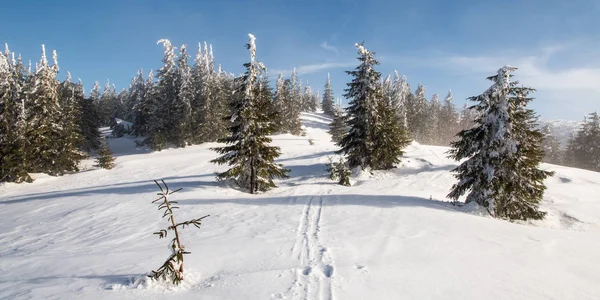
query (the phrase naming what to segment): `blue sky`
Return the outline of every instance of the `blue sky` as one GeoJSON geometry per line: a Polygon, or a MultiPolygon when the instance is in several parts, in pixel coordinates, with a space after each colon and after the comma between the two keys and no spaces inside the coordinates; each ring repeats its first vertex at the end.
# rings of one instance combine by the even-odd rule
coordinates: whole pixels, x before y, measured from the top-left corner
{"type": "Polygon", "coordinates": [[[206,41],[213,45],[216,62],[222,64],[225,70],[235,73],[243,71],[242,64],[248,60],[248,54],[244,47],[249,32],[257,37],[257,58],[267,65],[272,80],[281,72],[289,73],[294,66],[298,69],[302,80],[309,82],[313,90],[322,90],[328,71],[331,75],[335,94],[340,97],[349,79],[344,72],[357,66],[354,43],[364,41],[367,48],[375,52],[382,64],[377,68],[385,76],[395,70],[406,76],[414,91],[419,82],[427,87],[427,98],[438,92],[442,98],[452,88],[457,106],[463,106],[466,97],[483,92],[490,84],[484,79],[506,63],[520,68],[515,75],[523,84],[539,89],[532,105],[543,118],[581,120],[586,113],[600,109],[600,1],[593,0],[499,1],[393,1],[315,1],[311,0],[221,1],[24,1],[5,2],[0,11],[1,42],[7,42],[12,50],[35,62],[39,60],[40,45],[57,50],[62,77],[70,70],[74,78],[81,78],[88,90],[97,79],[102,85],[108,79],[120,89],[126,87],[139,68],[145,71],[160,68],[162,49],[155,41],[166,37],[176,45],[186,44],[195,51],[197,42],[206,41]]]}

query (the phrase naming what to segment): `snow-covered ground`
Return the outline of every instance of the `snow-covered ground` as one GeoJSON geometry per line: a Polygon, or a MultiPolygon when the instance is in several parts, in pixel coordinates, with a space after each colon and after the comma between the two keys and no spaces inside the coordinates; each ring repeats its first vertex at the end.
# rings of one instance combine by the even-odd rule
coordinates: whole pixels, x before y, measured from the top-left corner
{"type": "Polygon", "coordinates": [[[3,184],[0,191],[0,299],[169,299],[352,299],[600,299],[600,173],[550,165],[542,166],[557,173],[549,181],[543,207],[549,214],[545,221],[521,224],[488,218],[470,206],[459,207],[445,201],[445,197],[454,181],[449,171],[457,164],[443,155],[448,148],[410,145],[399,169],[355,176],[352,187],[339,186],[326,177],[324,164],[336,148],[326,132],[328,120],[321,114],[304,114],[307,136],[278,135],[273,140],[284,152],[279,161],[292,170],[290,179],[278,181],[279,188],[260,195],[251,195],[214,180],[214,172],[226,169],[208,162],[217,155],[208,149],[216,144],[152,152],[136,148],[131,138],[109,139],[117,158],[114,170],[95,169],[92,160],[83,161],[85,168],[81,173],[60,177],[39,176],[33,184],[3,184]],[[152,233],[168,224],[152,202],[158,190],[152,179],[164,179],[173,188],[184,188],[171,198],[181,205],[175,216],[180,221],[209,214],[201,229],[185,228],[182,242],[192,254],[185,257],[186,279],[181,287],[144,282],[143,274],[159,267],[169,254],[168,240],[159,240],[152,233]]]}

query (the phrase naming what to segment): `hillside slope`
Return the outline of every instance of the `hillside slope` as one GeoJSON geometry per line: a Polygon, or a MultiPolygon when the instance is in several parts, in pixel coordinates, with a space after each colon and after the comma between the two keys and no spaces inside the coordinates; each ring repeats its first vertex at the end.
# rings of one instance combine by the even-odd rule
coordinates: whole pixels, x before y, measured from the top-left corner
{"type": "Polygon", "coordinates": [[[273,140],[284,152],[279,161],[292,170],[290,179],[278,181],[279,188],[260,195],[250,195],[214,178],[214,172],[225,169],[207,162],[217,155],[209,149],[213,144],[153,152],[137,149],[130,138],[111,139],[111,145],[117,157],[115,170],[92,169],[92,159],[82,162],[88,168],[81,173],[60,177],[39,176],[33,184],[4,184],[0,189],[0,299],[168,299],[176,296],[180,299],[545,299],[600,299],[600,279],[600,173],[550,165],[542,166],[557,173],[549,181],[543,207],[549,214],[546,220],[534,223],[520,224],[491,219],[470,206],[456,207],[444,199],[455,179],[449,172],[457,164],[444,156],[448,148],[410,145],[400,167],[392,171],[361,174],[354,178],[352,187],[340,186],[329,180],[324,172],[324,165],[336,149],[326,131],[329,120],[321,114],[303,114],[307,137],[277,135],[273,140]],[[181,203],[176,217],[181,220],[210,214],[201,229],[184,229],[183,243],[192,254],[186,257],[186,280],[181,287],[143,283],[141,275],[160,266],[169,253],[166,240],[159,240],[151,233],[167,224],[151,202],[157,190],[152,179],[164,179],[173,188],[184,188],[172,197],[181,203]]]}

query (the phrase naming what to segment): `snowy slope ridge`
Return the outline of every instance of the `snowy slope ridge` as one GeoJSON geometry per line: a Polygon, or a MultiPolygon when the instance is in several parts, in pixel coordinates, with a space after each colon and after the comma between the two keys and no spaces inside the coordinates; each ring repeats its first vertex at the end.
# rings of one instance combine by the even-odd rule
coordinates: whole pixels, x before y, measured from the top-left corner
{"type": "Polygon", "coordinates": [[[470,207],[454,207],[444,199],[454,181],[449,171],[457,164],[444,156],[448,148],[410,145],[399,169],[355,177],[352,187],[339,186],[324,175],[324,165],[336,149],[326,131],[329,119],[321,114],[303,114],[307,136],[277,135],[273,141],[283,149],[279,161],[292,170],[289,179],[278,181],[278,188],[260,195],[250,195],[214,179],[214,172],[225,169],[207,162],[217,155],[209,149],[216,143],[152,153],[136,148],[131,138],[109,139],[117,157],[114,170],[94,169],[92,160],[83,161],[88,168],[81,173],[60,177],[39,176],[33,184],[3,184],[0,190],[0,299],[172,299],[182,299],[600,299],[600,198],[600,173],[550,165],[542,166],[557,173],[549,181],[543,207],[549,214],[546,220],[530,224],[521,224],[492,219],[470,207]],[[157,189],[152,180],[163,178],[173,188],[184,188],[171,199],[179,201],[181,208],[175,215],[180,220],[211,214],[200,229],[184,229],[182,242],[192,254],[185,257],[186,279],[181,287],[139,282],[145,273],[160,266],[169,253],[167,241],[158,239],[151,233],[167,224],[152,203],[157,189]]]}

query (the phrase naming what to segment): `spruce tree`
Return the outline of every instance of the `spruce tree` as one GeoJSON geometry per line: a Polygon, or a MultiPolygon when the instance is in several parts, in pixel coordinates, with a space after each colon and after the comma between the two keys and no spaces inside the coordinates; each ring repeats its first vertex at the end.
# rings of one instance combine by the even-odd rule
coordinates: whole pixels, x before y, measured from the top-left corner
{"type": "Polygon", "coordinates": [[[428,102],[425,97],[426,91],[425,87],[421,84],[419,84],[414,95],[411,93],[407,99],[407,107],[406,111],[407,117],[407,123],[408,129],[411,134],[412,138],[421,143],[426,142],[428,133],[427,131],[429,122],[428,106],[428,102]]]}
{"type": "Polygon", "coordinates": [[[423,140],[425,144],[432,145],[441,145],[440,130],[440,116],[442,107],[439,98],[438,94],[434,94],[431,100],[428,104],[426,112],[427,118],[427,122],[425,123],[424,134],[423,140]]]}
{"type": "Polygon", "coordinates": [[[284,83],[283,74],[279,73],[276,83],[274,99],[273,100],[273,109],[279,112],[279,119],[275,120],[276,132],[283,133],[284,131],[284,127],[286,111],[288,109],[286,106],[286,97],[289,97],[289,92],[284,90],[284,83]]]}
{"type": "Polygon", "coordinates": [[[594,112],[589,114],[587,118],[584,121],[580,129],[569,143],[566,154],[572,162],[571,166],[596,171],[600,171],[600,117],[597,112],[594,112]]]}
{"type": "MultiPolygon", "coordinates": [[[[537,117],[534,111],[527,108],[528,103],[534,99],[528,95],[536,90],[526,87],[518,87],[518,82],[511,82],[510,89],[509,110],[514,138],[517,142],[516,151],[513,157],[502,162],[507,171],[503,174],[499,196],[496,202],[496,215],[513,220],[542,219],[546,213],[537,209],[543,198],[545,189],[544,180],[555,173],[539,169],[539,165],[542,161],[544,154],[542,147],[543,136],[537,123],[537,117]]],[[[497,81],[497,77],[492,79],[497,81]]]]}
{"type": "Polygon", "coordinates": [[[230,85],[231,78],[220,69],[217,73],[207,77],[204,102],[203,117],[204,122],[201,127],[202,142],[215,142],[228,136],[228,123],[227,117],[229,114],[228,103],[230,99],[231,92],[230,85]]]}
{"type": "Polygon", "coordinates": [[[314,107],[313,103],[314,103],[312,91],[311,87],[309,86],[307,81],[307,83],[304,88],[304,92],[302,96],[302,111],[311,112],[312,112],[316,111],[316,107],[314,107]]]}
{"type": "Polygon", "coordinates": [[[345,72],[353,77],[352,82],[348,83],[348,87],[344,96],[350,100],[349,105],[346,109],[347,117],[346,125],[351,129],[338,144],[342,148],[335,153],[342,153],[347,155],[347,160],[350,168],[354,168],[360,166],[363,170],[371,165],[372,139],[371,135],[373,123],[372,119],[375,114],[375,101],[374,97],[377,87],[377,83],[380,78],[380,73],[374,70],[374,66],[380,63],[374,59],[374,54],[366,49],[363,44],[356,44],[358,51],[358,60],[362,63],[353,71],[347,71],[345,72]]]}
{"type": "MultiPolygon", "coordinates": [[[[97,103],[97,108],[98,114],[100,118],[100,122],[102,126],[110,126],[112,122],[114,115],[114,108],[117,101],[117,96],[116,91],[110,83],[111,82],[107,81],[104,87],[104,89],[97,103]]],[[[95,92],[96,87],[95,85],[93,91],[95,92]]]]}
{"type": "Polygon", "coordinates": [[[325,114],[332,116],[334,116],[335,100],[333,95],[333,91],[331,85],[330,75],[328,72],[322,101],[322,109],[325,114]]]}
{"type": "Polygon", "coordinates": [[[203,58],[203,66],[201,72],[202,83],[200,91],[203,105],[200,112],[200,118],[203,122],[200,126],[200,132],[201,142],[214,142],[227,136],[227,128],[226,117],[229,113],[227,108],[229,100],[229,96],[230,92],[229,85],[230,78],[221,70],[214,72],[214,65],[212,59],[212,46],[209,51],[205,46],[205,52],[203,58]]]}
{"type": "Polygon", "coordinates": [[[143,77],[142,69],[139,69],[137,75],[132,80],[130,84],[129,93],[129,98],[128,102],[131,103],[131,110],[129,120],[131,120],[133,124],[132,132],[131,134],[137,137],[145,135],[149,116],[148,115],[148,105],[146,97],[146,83],[143,77]]]}
{"type": "Polygon", "coordinates": [[[98,157],[96,158],[94,166],[97,167],[105,169],[111,169],[115,166],[114,162],[115,158],[112,155],[108,142],[105,137],[103,143],[102,141],[101,146],[98,153],[98,157]]]}
{"type": "Polygon", "coordinates": [[[473,107],[466,104],[465,104],[462,109],[460,113],[459,121],[459,125],[458,126],[460,130],[465,130],[473,128],[477,119],[478,118],[480,113],[473,107]]]}
{"type": "Polygon", "coordinates": [[[90,152],[99,149],[101,145],[100,140],[100,119],[93,100],[86,98],[83,85],[80,80],[75,86],[75,98],[79,103],[81,111],[80,117],[77,121],[79,130],[83,136],[83,138],[79,147],[81,151],[90,152]]]}
{"type": "Polygon", "coordinates": [[[291,79],[290,83],[291,87],[291,99],[299,109],[301,111],[303,111],[303,100],[302,87],[300,82],[298,79],[296,69],[294,68],[291,75],[291,79]]]}
{"type": "Polygon", "coordinates": [[[383,97],[381,88],[374,94],[376,109],[373,126],[372,140],[373,140],[372,150],[371,167],[378,170],[387,170],[395,167],[396,164],[400,162],[400,158],[404,153],[402,149],[409,145],[411,141],[407,133],[401,125],[390,100],[383,97]]]}
{"type": "Polygon", "coordinates": [[[484,207],[495,217],[511,219],[541,219],[545,214],[537,209],[545,188],[542,181],[552,173],[537,169],[543,153],[540,148],[541,134],[534,129],[535,123],[533,112],[525,108],[525,104],[531,99],[526,96],[530,89],[517,89],[511,81],[511,74],[516,68],[507,66],[500,69],[497,75],[487,78],[493,81],[492,86],[481,95],[468,98],[476,103],[473,107],[479,114],[474,128],[461,131],[458,135],[459,140],[452,143],[452,148],[449,152],[450,157],[458,161],[465,159],[459,166],[452,171],[459,182],[454,185],[448,197],[454,200],[468,192],[466,203],[475,202],[484,207]]]}
{"type": "Polygon", "coordinates": [[[407,100],[410,94],[410,86],[407,82],[407,80],[404,75],[400,77],[396,70],[394,73],[394,78],[393,82],[391,86],[391,92],[390,99],[392,106],[395,110],[400,124],[405,130],[408,130],[407,119],[407,100]]]}
{"type": "Polygon", "coordinates": [[[24,133],[25,126],[24,119],[25,113],[23,104],[25,76],[16,66],[12,64],[7,54],[11,55],[7,45],[5,54],[0,53],[0,182],[8,181],[15,182],[32,181],[31,177],[27,174],[26,148],[26,143],[24,133]]]}
{"type": "Polygon", "coordinates": [[[47,173],[51,175],[59,175],[64,172],[59,164],[60,148],[62,135],[61,124],[61,113],[60,100],[58,90],[59,83],[55,76],[58,72],[58,67],[55,51],[53,54],[54,62],[54,66],[49,66],[46,56],[44,44],[42,47],[42,57],[37,66],[34,78],[33,90],[29,92],[28,111],[26,118],[26,129],[25,134],[28,148],[27,159],[30,171],[37,173],[47,173]]]}
{"type": "Polygon", "coordinates": [[[340,107],[336,105],[333,110],[332,121],[329,125],[330,130],[328,131],[331,135],[331,141],[337,144],[340,143],[343,138],[347,133],[346,126],[346,122],[344,112],[340,107]]]}
{"type": "Polygon", "coordinates": [[[78,165],[81,160],[85,158],[85,154],[81,151],[81,147],[84,143],[84,138],[79,125],[80,118],[83,118],[81,107],[79,105],[84,93],[77,85],[71,82],[71,76],[69,72],[66,79],[59,87],[59,92],[61,111],[60,123],[62,134],[58,152],[59,154],[57,162],[62,170],[68,172],[75,172],[79,170],[78,165]]]}
{"type": "Polygon", "coordinates": [[[438,131],[440,138],[440,145],[447,146],[454,140],[454,136],[459,132],[458,124],[459,120],[459,117],[453,102],[453,96],[451,91],[449,91],[445,99],[440,112],[439,119],[438,127],[438,131]]]}
{"type": "Polygon", "coordinates": [[[544,137],[542,144],[542,148],[544,152],[544,156],[543,161],[547,163],[556,164],[562,164],[563,152],[559,141],[557,137],[553,133],[554,129],[551,124],[547,124],[540,129],[544,137]]]}
{"type": "Polygon", "coordinates": [[[274,163],[274,159],[280,155],[279,147],[269,146],[271,139],[267,136],[273,133],[275,128],[274,124],[267,114],[271,110],[266,107],[265,88],[260,79],[260,75],[266,70],[263,64],[255,60],[256,49],[254,36],[249,34],[250,41],[246,46],[250,53],[250,62],[243,64],[247,71],[241,76],[236,79],[236,89],[232,103],[232,114],[229,118],[233,124],[230,128],[230,136],[218,141],[228,145],[213,149],[223,155],[211,161],[218,164],[228,164],[231,168],[224,172],[217,175],[217,179],[225,179],[234,178],[240,187],[247,189],[253,194],[274,187],[273,178],[286,178],[289,171],[279,164],[274,163]]]}
{"type": "Polygon", "coordinates": [[[191,104],[194,94],[194,88],[191,76],[191,69],[188,64],[189,57],[186,49],[186,45],[182,45],[180,49],[180,54],[177,63],[177,67],[175,75],[176,94],[172,104],[172,116],[173,124],[171,124],[172,128],[171,138],[176,145],[180,147],[184,147],[191,142],[191,134],[190,130],[191,118],[191,104]]]}
{"type": "Polygon", "coordinates": [[[202,46],[199,42],[196,56],[194,61],[194,65],[191,72],[191,77],[193,88],[193,97],[191,101],[191,107],[190,130],[192,143],[197,144],[202,144],[205,140],[203,136],[204,129],[206,125],[204,118],[207,115],[205,111],[206,105],[206,93],[211,90],[208,87],[208,78],[210,75],[210,65],[208,53],[208,50],[202,50],[202,46]]]}
{"type": "Polygon", "coordinates": [[[284,83],[284,90],[287,91],[290,96],[286,98],[287,106],[286,104],[287,109],[285,115],[286,131],[294,135],[302,135],[303,131],[302,127],[302,123],[300,118],[301,114],[301,109],[300,105],[301,103],[297,100],[300,98],[295,98],[296,92],[294,91],[299,91],[299,88],[296,89],[292,83],[292,81],[286,80],[284,83]]]}
{"type": "Polygon", "coordinates": [[[173,131],[175,122],[172,109],[177,95],[177,88],[175,72],[176,70],[174,48],[168,39],[161,39],[156,44],[163,44],[164,48],[163,65],[158,71],[156,75],[157,81],[151,93],[152,100],[150,102],[150,118],[148,124],[148,131],[147,138],[144,143],[151,147],[154,150],[160,151],[167,145],[173,131]]]}

